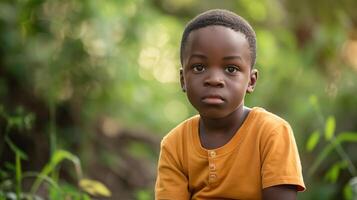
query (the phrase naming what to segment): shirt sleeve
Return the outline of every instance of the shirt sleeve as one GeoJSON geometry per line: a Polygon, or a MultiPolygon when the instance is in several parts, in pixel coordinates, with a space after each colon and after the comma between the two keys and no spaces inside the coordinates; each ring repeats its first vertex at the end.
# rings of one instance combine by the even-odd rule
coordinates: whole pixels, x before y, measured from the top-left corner
{"type": "Polygon", "coordinates": [[[190,194],[188,190],[188,179],[183,170],[178,160],[177,153],[175,154],[173,146],[167,144],[163,141],[161,144],[161,148],[158,165],[158,170],[155,188],[155,200],[186,200],[190,199],[190,194]]]}
{"type": "Polygon", "coordinates": [[[283,123],[285,124],[280,125],[271,132],[265,140],[262,151],[262,166],[261,170],[262,178],[262,185],[263,189],[269,187],[277,185],[288,184],[297,186],[297,191],[301,191],[305,190],[305,186],[303,180],[301,164],[296,143],[291,127],[287,124],[283,123]]]}

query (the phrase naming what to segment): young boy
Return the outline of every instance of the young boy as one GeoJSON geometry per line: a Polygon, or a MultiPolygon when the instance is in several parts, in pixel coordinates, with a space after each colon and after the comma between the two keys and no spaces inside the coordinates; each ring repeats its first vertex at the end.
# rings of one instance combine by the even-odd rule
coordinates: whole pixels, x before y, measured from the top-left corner
{"type": "Polygon", "coordinates": [[[305,190],[301,169],[300,161],[293,133],[288,123],[277,116],[259,107],[249,108],[244,106],[244,94],[253,92],[258,76],[258,71],[254,68],[256,56],[256,37],[253,29],[244,19],[234,13],[224,10],[210,10],[199,15],[189,22],[185,29],[182,37],[180,54],[182,67],[180,73],[182,90],[186,93],[189,101],[200,114],[183,122],[166,135],[162,140],[155,191],[155,199],[185,200],[190,199],[266,199],[283,200],[296,199],[297,191],[305,190]]]}

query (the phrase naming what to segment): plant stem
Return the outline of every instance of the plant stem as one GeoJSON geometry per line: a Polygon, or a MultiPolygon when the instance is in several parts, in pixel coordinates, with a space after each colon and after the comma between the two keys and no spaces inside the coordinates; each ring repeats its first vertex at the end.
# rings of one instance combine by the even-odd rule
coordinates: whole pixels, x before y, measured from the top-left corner
{"type": "Polygon", "coordinates": [[[21,181],[22,177],[21,170],[21,160],[20,156],[18,152],[16,152],[16,191],[17,199],[20,199],[21,189],[21,181]]]}
{"type": "MultiPolygon", "coordinates": [[[[1,141],[0,150],[0,159],[1,159],[4,147],[6,143],[7,142],[1,141]]],[[[4,138],[6,138],[8,136],[10,128],[9,124],[7,123],[5,131],[4,138]]],[[[7,121],[7,118],[6,119],[7,121]]]]}
{"type": "MultiPolygon", "coordinates": [[[[52,159],[56,151],[57,147],[56,128],[56,106],[53,96],[50,100],[49,105],[50,119],[49,126],[50,148],[50,158],[52,159]]],[[[51,172],[51,176],[56,182],[56,169],[52,169],[54,170],[51,172]]]]}
{"type": "MultiPolygon", "coordinates": [[[[356,176],[357,175],[357,171],[355,165],[354,167],[353,163],[346,152],[343,149],[340,143],[336,141],[336,137],[334,136],[333,135],[330,142],[334,144],[334,148],[342,159],[346,161],[347,161],[348,165],[348,169],[352,176],[356,176]]],[[[318,115],[319,120],[322,126],[324,125],[325,120],[321,111],[319,107],[318,106],[315,108],[318,115]]]]}
{"type": "Polygon", "coordinates": [[[50,157],[52,157],[52,156],[56,150],[57,146],[56,148],[56,123],[55,125],[56,119],[56,111],[55,104],[53,100],[50,100],[49,107],[50,117],[49,115],[50,120],[49,127],[50,131],[49,129],[50,148],[50,157]]]}
{"type": "Polygon", "coordinates": [[[335,137],[333,137],[331,142],[335,143],[335,148],[337,152],[343,160],[347,161],[348,165],[348,169],[352,176],[357,176],[357,172],[356,168],[352,162],[348,155],[343,149],[340,143],[336,142],[336,141],[335,137]]]}

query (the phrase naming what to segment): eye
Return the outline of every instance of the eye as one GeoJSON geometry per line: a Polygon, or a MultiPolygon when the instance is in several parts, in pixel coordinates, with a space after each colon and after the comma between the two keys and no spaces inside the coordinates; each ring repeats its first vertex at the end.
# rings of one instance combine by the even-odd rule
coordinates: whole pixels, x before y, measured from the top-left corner
{"type": "Polygon", "coordinates": [[[192,68],[194,72],[201,72],[205,71],[205,67],[201,64],[195,64],[197,65],[193,65],[192,68]]]}
{"type": "Polygon", "coordinates": [[[233,74],[239,71],[239,68],[237,66],[233,65],[230,65],[226,67],[225,70],[227,72],[231,74],[233,74]]]}

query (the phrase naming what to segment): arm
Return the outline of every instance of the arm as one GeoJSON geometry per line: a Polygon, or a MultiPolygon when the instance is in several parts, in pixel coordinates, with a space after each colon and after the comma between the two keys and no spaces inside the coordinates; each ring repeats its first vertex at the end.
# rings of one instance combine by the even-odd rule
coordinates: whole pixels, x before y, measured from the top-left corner
{"type": "Polygon", "coordinates": [[[283,124],[274,129],[271,133],[266,135],[267,136],[265,141],[262,145],[262,166],[261,170],[262,175],[263,195],[267,199],[272,196],[277,198],[281,196],[284,200],[286,195],[294,197],[285,199],[296,199],[296,195],[297,191],[303,191],[305,187],[303,180],[300,160],[294,136],[290,127],[288,124],[283,124]]]}
{"type": "Polygon", "coordinates": [[[172,148],[173,145],[169,145],[164,142],[161,144],[161,148],[158,166],[156,183],[155,188],[155,200],[185,200],[190,199],[190,194],[188,190],[188,181],[187,177],[184,173],[178,157],[174,150],[176,148],[172,148]]]}
{"type": "Polygon", "coordinates": [[[276,185],[278,186],[274,186],[263,189],[263,193],[262,191],[263,196],[263,200],[296,200],[297,193],[296,186],[294,185],[276,185]]]}

